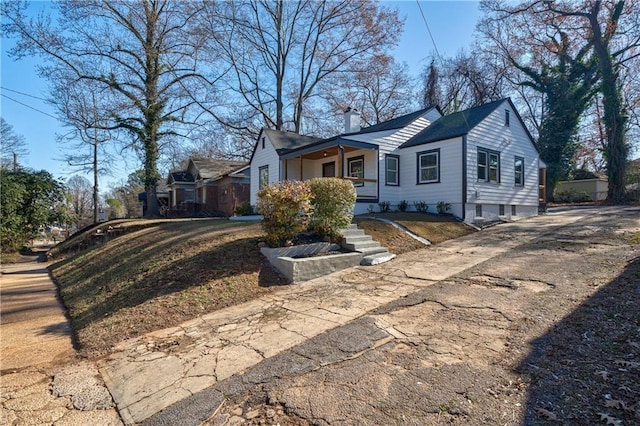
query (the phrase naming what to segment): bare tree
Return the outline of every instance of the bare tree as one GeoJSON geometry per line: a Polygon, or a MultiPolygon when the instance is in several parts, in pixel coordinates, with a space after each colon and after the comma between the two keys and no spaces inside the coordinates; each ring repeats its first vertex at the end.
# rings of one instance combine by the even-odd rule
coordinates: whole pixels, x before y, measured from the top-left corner
{"type": "Polygon", "coordinates": [[[17,38],[17,45],[11,52],[14,57],[19,58],[28,55],[40,55],[47,63],[39,69],[41,75],[48,79],[62,70],[75,76],[77,81],[89,81],[101,88],[107,89],[117,101],[104,112],[118,128],[128,130],[132,145],[142,149],[149,217],[159,214],[156,192],[156,185],[160,177],[157,165],[160,153],[159,142],[165,135],[178,133],[181,124],[188,122],[189,108],[194,101],[186,96],[185,87],[203,77],[196,71],[202,39],[192,28],[192,22],[200,12],[198,3],[161,0],[141,0],[133,2],[107,1],[70,1],[57,2],[57,22],[53,24],[50,16],[40,16],[36,19],[28,19],[25,13],[25,4],[17,2],[4,2],[2,6],[3,18],[3,33],[17,38]]]}
{"type": "Polygon", "coordinates": [[[220,52],[231,71],[227,80],[229,87],[236,96],[237,103],[228,116],[218,119],[232,129],[251,134],[264,126],[277,129],[289,129],[299,133],[306,130],[304,120],[311,120],[310,113],[315,109],[312,105],[319,84],[327,78],[340,74],[347,78],[364,69],[367,62],[397,43],[402,24],[396,11],[380,7],[372,1],[346,0],[328,2],[311,0],[299,1],[286,1],[247,0],[231,2],[208,2],[207,29],[215,51],[220,52]]]}
{"type": "Polygon", "coordinates": [[[329,112],[334,110],[335,114],[317,114],[318,118],[323,117],[316,124],[317,128],[329,129],[330,134],[340,133],[342,129],[341,121],[338,117],[348,108],[355,108],[360,112],[363,125],[373,125],[393,118],[411,111],[418,107],[417,102],[413,101],[413,80],[409,74],[408,65],[396,63],[392,57],[385,55],[378,55],[370,61],[368,69],[353,73],[349,78],[339,75],[327,79],[320,84],[321,92],[329,107],[329,112]]]}
{"type": "Polygon", "coordinates": [[[593,46],[600,74],[600,89],[602,94],[603,116],[607,140],[605,151],[608,179],[608,201],[619,203],[625,199],[625,172],[629,150],[625,137],[626,124],[628,117],[627,108],[623,101],[620,76],[620,67],[626,61],[640,54],[636,52],[640,44],[640,32],[637,27],[640,8],[637,2],[629,2],[626,6],[624,0],[612,0],[606,1],[597,0],[575,4],[571,2],[544,2],[544,8],[563,17],[578,18],[581,25],[588,29],[586,38],[593,46]],[[625,40],[621,44],[615,40],[618,35],[622,35],[625,40]],[[622,23],[623,16],[629,18],[630,22],[622,23]]]}
{"type": "Polygon", "coordinates": [[[58,142],[62,144],[63,148],[68,153],[64,156],[64,160],[73,170],[81,172],[90,172],[93,177],[93,222],[98,223],[99,203],[99,176],[110,173],[113,160],[112,156],[106,146],[116,138],[117,126],[104,112],[114,105],[114,101],[111,97],[108,89],[101,89],[93,82],[86,80],[76,81],[73,77],[60,75],[56,78],[51,78],[53,87],[50,99],[62,122],[69,131],[65,134],[57,135],[58,142]]]}
{"type": "Polygon", "coordinates": [[[538,146],[543,160],[547,165],[547,198],[552,199],[556,183],[569,175],[577,146],[576,134],[579,122],[597,90],[597,65],[591,53],[591,45],[575,35],[575,20],[561,19],[552,13],[538,10],[529,3],[506,5],[499,1],[484,1],[482,7],[486,13],[479,27],[487,41],[487,49],[501,56],[517,71],[511,79],[518,84],[544,94],[544,114],[540,119],[538,146]]]}
{"type": "Polygon", "coordinates": [[[437,105],[447,114],[484,104],[504,97],[504,90],[505,76],[503,68],[492,62],[492,58],[485,54],[479,49],[474,49],[474,53],[466,53],[463,49],[453,58],[433,58],[428,66],[423,70],[422,75],[423,84],[421,97],[424,105],[437,105]]]}
{"type": "Polygon", "coordinates": [[[18,170],[18,158],[27,155],[29,151],[26,147],[26,142],[24,136],[16,133],[15,132],[12,125],[7,122],[4,118],[0,117],[0,138],[2,142],[0,144],[1,162],[1,166],[8,169],[13,168],[14,172],[18,170]]]}
{"type": "Polygon", "coordinates": [[[80,229],[92,223],[96,222],[94,218],[92,218],[92,211],[97,211],[94,205],[95,201],[92,198],[93,187],[87,178],[77,175],[75,175],[68,179],[65,185],[66,190],[70,207],[78,227],[80,229]]]}

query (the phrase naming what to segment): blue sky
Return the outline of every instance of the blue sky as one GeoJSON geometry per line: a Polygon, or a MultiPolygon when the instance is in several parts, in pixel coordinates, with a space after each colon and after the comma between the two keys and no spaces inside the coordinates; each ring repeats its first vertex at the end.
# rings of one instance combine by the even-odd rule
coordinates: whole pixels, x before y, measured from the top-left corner
{"type": "MultiPolygon", "coordinates": [[[[7,50],[13,46],[13,41],[3,39],[2,42],[0,114],[13,127],[15,132],[25,137],[30,153],[28,157],[20,160],[23,165],[38,170],[44,169],[65,180],[74,174],[65,163],[59,160],[64,154],[57,143],[55,135],[65,133],[58,121],[46,114],[54,115],[52,108],[40,99],[47,96],[47,82],[39,78],[35,72],[36,60],[26,58],[16,62],[7,56],[7,50]]],[[[479,3],[475,1],[419,1],[440,54],[444,56],[453,56],[462,48],[468,48],[472,42],[475,25],[480,16],[478,9],[479,3]]],[[[385,1],[380,4],[396,7],[406,19],[404,31],[398,47],[392,53],[398,62],[406,62],[413,73],[417,75],[425,64],[425,58],[434,53],[434,47],[416,0],[385,1]]],[[[136,159],[123,157],[112,177],[105,177],[101,186],[103,190],[127,177],[129,173],[140,167],[136,159]]],[[[35,2],[34,8],[46,8],[46,2],[35,2]]]]}

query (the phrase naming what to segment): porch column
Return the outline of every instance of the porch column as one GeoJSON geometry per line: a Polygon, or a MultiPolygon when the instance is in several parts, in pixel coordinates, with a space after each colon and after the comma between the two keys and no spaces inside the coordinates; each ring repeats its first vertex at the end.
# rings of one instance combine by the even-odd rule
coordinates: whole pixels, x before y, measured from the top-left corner
{"type": "Polygon", "coordinates": [[[304,180],[303,179],[303,157],[302,155],[298,158],[300,158],[300,164],[299,171],[300,181],[304,180]]]}
{"type": "Polygon", "coordinates": [[[339,153],[337,160],[337,163],[339,172],[339,176],[340,178],[344,178],[344,171],[343,167],[344,157],[344,148],[340,145],[338,145],[339,153]]]}

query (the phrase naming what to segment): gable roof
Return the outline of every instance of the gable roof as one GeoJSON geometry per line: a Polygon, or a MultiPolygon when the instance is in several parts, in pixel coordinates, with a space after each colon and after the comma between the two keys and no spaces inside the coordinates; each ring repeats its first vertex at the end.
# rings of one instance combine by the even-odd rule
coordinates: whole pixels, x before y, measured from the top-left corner
{"type": "Polygon", "coordinates": [[[483,105],[458,112],[441,117],[426,128],[402,144],[399,148],[405,148],[466,135],[470,131],[508,99],[500,99],[483,105]]]}
{"type": "Polygon", "coordinates": [[[197,170],[198,177],[204,179],[215,179],[228,174],[238,169],[247,165],[247,163],[245,162],[217,159],[191,159],[191,161],[197,170]]]}
{"type": "Polygon", "coordinates": [[[442,115],[440,111],[437,107],[429,107],[414,112],[379,123],[362,129],[358,132],[348,133],[346,135],[364,134],[369,133],[398,129],[406,126],[429,111],[435,109],[442,115]]]}
{"type": "Polygon", "coordinates": [[[302,147],[321,140],[321,138],[301,135],[293,132],[283,131],[264,128],[263,132],[269,139],[273,145],[277,153],[280,155],[290,150],[302,147]]]}

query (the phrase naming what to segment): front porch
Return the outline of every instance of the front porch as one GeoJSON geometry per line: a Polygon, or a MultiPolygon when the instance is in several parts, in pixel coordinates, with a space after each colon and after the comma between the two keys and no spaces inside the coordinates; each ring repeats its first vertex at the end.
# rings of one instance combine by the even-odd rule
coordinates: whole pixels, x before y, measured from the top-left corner
{"type": "Polygon", "coordinates": [[[336,177],[349,180],[354,184],[357,192],[357,202],[378,203],[379,190],[378,179],[379,175],[378,146],[368,143],[337,138],[308,146],[290,152],[281,156],[281,180],[307,180],[319,177],[336,177]]]}

